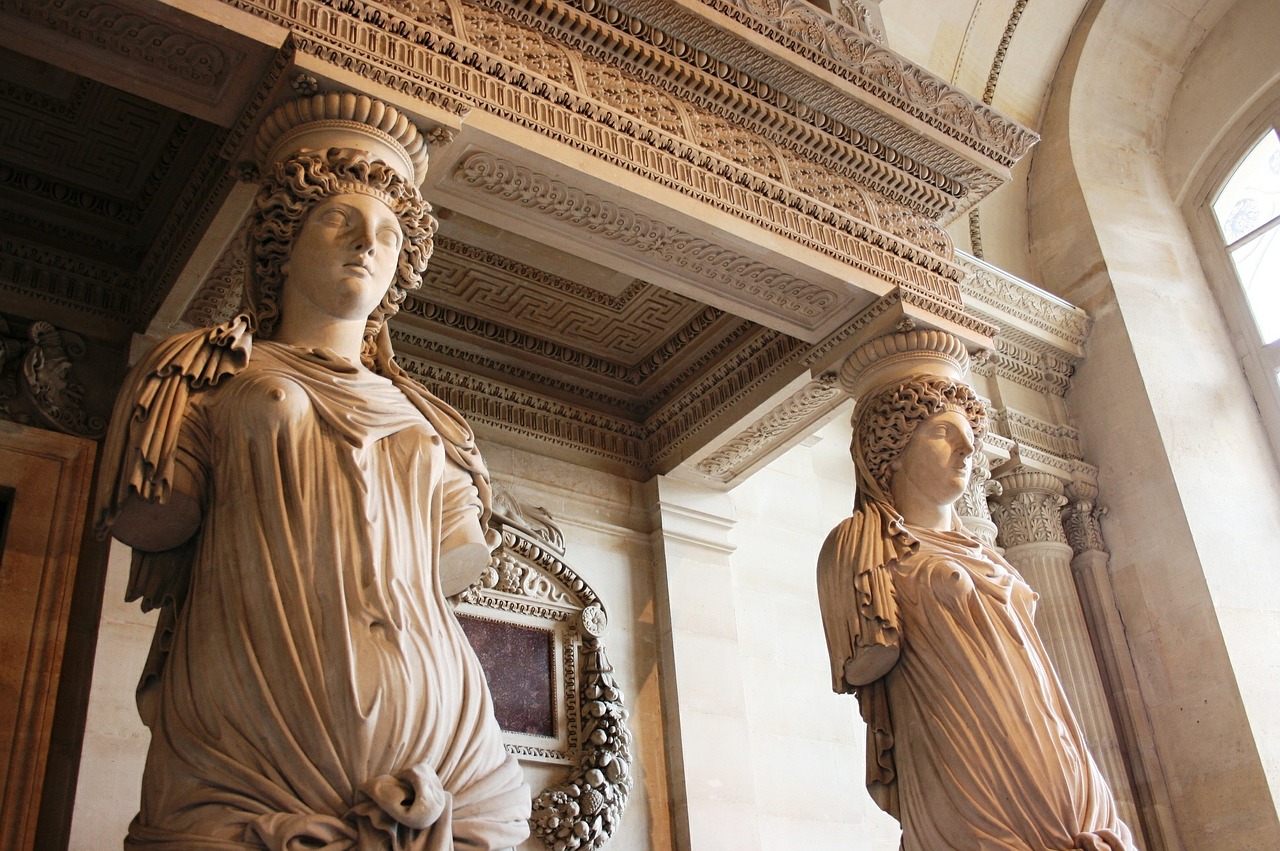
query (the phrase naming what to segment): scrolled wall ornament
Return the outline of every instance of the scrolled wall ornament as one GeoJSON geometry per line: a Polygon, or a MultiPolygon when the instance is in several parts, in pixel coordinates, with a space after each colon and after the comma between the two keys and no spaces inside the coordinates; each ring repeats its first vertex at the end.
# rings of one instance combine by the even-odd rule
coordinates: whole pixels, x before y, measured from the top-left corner
{"type": "Polygon", "coordinates": [[[583,703],[581,738],[583,753],[576,770],[566,781],[544,791],[534,799],[530,822],[533,835],[554,851],[592,851],[603,847],[612,837],[620,824],[633,784],[631,772],[631,735],[625,724],[627,713],[623,703],[623,695],[613,676],[613,671],[597,638],[589,631],[602,625],[597,622],[588,623],[588,613],[602,613],[600,607],[588,607],[583,614],[583,629],[589,633],[584,642],[584,677],[581,695],[583,703]]]}
{"type": "Polygon", "coordinates": [[[560,739],[540,744],[538,739],[508,735],[507,749],[525,759],[572,765],[566,777],[534,797],[530,826],[532,835],[553,851],[594,851],[605,846],[620,825],[633,785],[632,736],[626,724],[628,715],[623,694],[605,652],[603,637],[609,621],[605,607],[591,588],[566,562],[564,535],[548,511],[518,499],[509,489],[495,487],[493,522],[503,541],[480,580],[457,598],[458,613],[537,628],[540,621],[558,637],[561,669],[557,688],[564,724],[560,739]]]}
{"type": "Polygon", "coordinates": [[[82,437],[99,438],[107,428],[105,419],[88,413],[83,409],[84,386],[72,377],[73,364],[85,354],[85,342],[73,332],[60,329],[45,321],[32,322],[24,336],[13,335],[7,323],[0,318],[0,415],[18,422],[33,424],[82,437]]]}

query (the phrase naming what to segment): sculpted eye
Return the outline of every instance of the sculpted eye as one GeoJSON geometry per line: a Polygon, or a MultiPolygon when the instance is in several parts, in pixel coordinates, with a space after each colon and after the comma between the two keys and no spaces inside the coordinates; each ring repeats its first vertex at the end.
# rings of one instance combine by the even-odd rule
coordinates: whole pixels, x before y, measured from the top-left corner
{"type": "Polygon", "coordinates": [[[379,241],[386,245],[393,246],[398,244],[400,240],[400,232],[398,228],[383,228],[378,233],[378,237],[379,241]]]}
{"type": "Polygon", "coordinates": [[[345,223],[347,219],[345,212],[337,208],[331,208],[324,211],[319,220],[322,223],[328,225],[341,225],[345,223]]]}

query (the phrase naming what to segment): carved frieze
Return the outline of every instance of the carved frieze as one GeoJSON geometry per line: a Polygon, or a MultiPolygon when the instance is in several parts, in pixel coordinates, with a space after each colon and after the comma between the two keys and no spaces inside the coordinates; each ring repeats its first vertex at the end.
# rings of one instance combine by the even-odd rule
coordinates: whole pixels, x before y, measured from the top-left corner
{"type": "Polygon", "coordinates": [[[753,304],[813,328],[829,311],[845,301],[838,294],[822,286],[799,278],[638,212],[487,153],[473,153],[458,165],[454,177],[462,184],[572,228],[585,230],[650,264],[655,258],[677,267],[695,279],[703,279],[713,288],[739,292],[753,304]]]}
{"type": "Polygon", "coordinates": [[[835,374],[827,374],[807,384],[723,446],[697,463],[696,470],[706,477],[727,483],[736,479],[783,440],[794,436],[798,428],[826,411],[842,397],[835,374]]]}
{"type": "Polygon", "coordinates": [[[965,302],[977,306],[985,306],[1042,331],[1076,348],[1082,348],[1093,323],[1084,311],[1011,275],[961,252],[957,252],[956,262],[969,273],[961,285],[965,302]]]}
{"type": "MultiPolygon", "coordinates": [[[[982,194],[981,180],[946,176],[976,166],[937,141],[925,143],[901,126],[886,126],[874,136],[855,133],[802,97],[787,95],[755,79],[747,61],[718,60],[655,27],[652,21],[600,3],[497,2],[451,6],[449,26],[439,6],[422,3],[398,8],[308,0],[287,4],[265,0],[234,0],[235,5],[293,30],[298,50],[457,113],[474,107],[542,133],[670,189],[689,195],[879,277],[910,280],[928,289],[937,277],[955,281],[960,277],[945,261],[952,248],[936,219],[963,198],[966,205],[982,194]],[[930,165],[905,150],[913,145],[933,145],[930,165]],[[938,197],[894,197],[922,186],[938,197]],[[850,170],[861,157],[861,170],[850,170]]],[[[926,85],[906,86],[913,111],[936,112],[939,125],[955,136],[957,105],[926,85]]],[[[718,31],[717,41],[727,54],[756,48],[718,31]]],[[[848,93],[834,88],[812,93],[848,100],[848,93]]],[[[982,117],[959,123],[984,127],[992,123],[982,117]]],[[[674,17],[666,4],[657,21],[674,17]]],[[[885,114],[874,114],[874,123],[886,124],[885,114]]],[[[831,26],[855,31],[830,19],[831,26]]]]}
{"type": "Polygon", "coordinates": [[[95,0],[59,0],[55,2],[26,2],[22,0],[3,0],[0,9],[64,35],[73,40],[93,45],[149,68],[162,77],[172,77],[187,85],[210,92],[210,97],[225,85],[229,70],[245,58],[241,54],[209,41],[198,34],[175,25],[173,21],[139,13],[127,3],[102,3],[95,0]]]}

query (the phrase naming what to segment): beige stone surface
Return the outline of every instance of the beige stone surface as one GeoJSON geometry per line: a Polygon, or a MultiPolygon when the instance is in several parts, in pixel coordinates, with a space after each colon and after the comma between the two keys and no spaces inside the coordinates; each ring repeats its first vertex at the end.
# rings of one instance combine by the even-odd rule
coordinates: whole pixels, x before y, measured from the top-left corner
{"type": "MultiPolygon", "coordinates": [[[[818,558],[818,591],[835,692],[856,694],[864,718],[875,735],[867,763],[867,788],[878,805],[903,823],[903,848],[909,851],[980,845],[1097,848],[1128,851],[1137,847],[1093,758],[1033,621],[1038,596],[994,549],[963,531],[953,505],[967,489],[976,442],[987,427],[985,410],[965,384],[951,376],[913,375],[867,391],[855,408],[853,458],[858,477],[854,513],[831,532],[818,558]]],[[[1011,548],[1047,522],[1063,535],[1055,511],[1040,519],[1021,503],[1036,495],[1011,493],[998,518],[1011,548]]],[[[1045,475],[1048,505],[1056,508],[1061,486],[1045,475]]]]}

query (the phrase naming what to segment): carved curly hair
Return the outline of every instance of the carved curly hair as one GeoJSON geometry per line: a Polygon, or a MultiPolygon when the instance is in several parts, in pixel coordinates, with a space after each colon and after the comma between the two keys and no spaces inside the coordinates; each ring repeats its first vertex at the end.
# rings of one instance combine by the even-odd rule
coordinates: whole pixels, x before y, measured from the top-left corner
{"type": "Polygon", "coordinates": [[[986,407],[967,384],[946,378],[920,376],[892,386],[875,394],[857,406],[851,451],[855,458],[861,457],[866,470],[884,494],[890,493],[891,465],[906,447],[916,427],[934,415],[947,411],[955,411],[964,415],[973,429],[975,444],[980,443],[988,424],[986,407]]]}
{"type": "Polygon", "coordinates": [[[250,272],[245,286],[245,302],[256,336],[269,340],[280,320],[280,293],[284,280],[283,268],[303,223],[310,211],[324,200],[342,194],[370,194],[384,201],[398,218],[404,237],[395,276],[385,296],[367,320],[361,358],[372,369],[378,336],[385,322],[396,313],[409,292],[418,289],[433,248],[433,237],[437,224],[430,207],[416,187],[385,163],[370,159],[364,151],[330,147],[324,151],[304,152],[277,163],[272,173],[265,177],[255,199],[255,207],[248,231],[250,272]]]}

